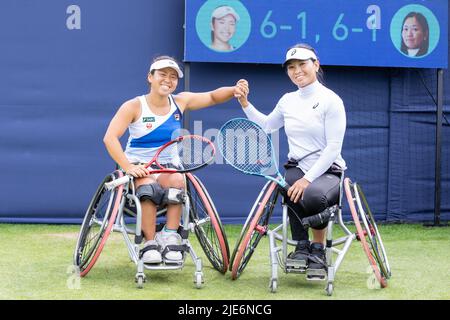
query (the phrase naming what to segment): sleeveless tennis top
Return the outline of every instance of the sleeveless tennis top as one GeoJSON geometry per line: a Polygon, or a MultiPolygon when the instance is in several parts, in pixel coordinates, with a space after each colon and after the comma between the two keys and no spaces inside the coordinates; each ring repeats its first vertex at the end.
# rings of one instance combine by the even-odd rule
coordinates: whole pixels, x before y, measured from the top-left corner
{"type": "Polygon", "coordinates": [[[141,114],[139,119],[129,125],[129,138],[125,150],[125,155],[130,162],[138,162],[145,163],[150,161],[155,154],[159,147],[179,136],[182,126],[182,114],[176,103],[171,95],[169,96],[170,110],[166,115],[157,115],[152,112],[146,101],[145,95],[138,97],[141,107],[141,114]]]}

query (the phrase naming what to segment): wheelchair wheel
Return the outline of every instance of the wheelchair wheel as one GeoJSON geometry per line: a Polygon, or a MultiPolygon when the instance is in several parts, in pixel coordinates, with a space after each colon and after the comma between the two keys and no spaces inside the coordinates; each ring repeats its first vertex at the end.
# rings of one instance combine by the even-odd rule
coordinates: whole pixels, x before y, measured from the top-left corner
{"type": "Polygon", "coordinates": [[[206,189],[199,179],[193,174],[187,173],[187,192],[190,204],[189,212],[191,221],[194,225],[194,231],[199,242],[205,254],[212,265],[216,270],[222,273],[226,273],[229,263],[229,248],[224,229],[216,209],[206,189]]]}
{"type": "Polygon", "coordinates": [[[82,224],[74,255],[74,264],[79,268],[80,276],[85,276],[95,264],[104,246],[114,224],[118,212],[123,191],[123,185],[111,190],[106,189],[105,184],[124,175],[121,171],[115,171],[107,176],[98,188],[89,205],[82,224]]]}
{"type": "Polygon", "coordinates": [[[361,243],[363,249],[367,256],[374,273],[375,278],[382,288],[387,287],[387,281],[383,271],[380,271],[384,268],[376,256],[378,255],[377,248],[373,246],[371,241],[373,230],[367,229],[364,223],[364,218],[361,217],[365,215],[365,212],[363,214],[357,185],[351,182],[349,178],[344,179],[344,186],[349,206],[355,225],[357,232],[357,238],[361,243]]]}
{"type": "Polygon", "coordinates": [[[387,279],[391,277],[391,272],[385,249],[373,215],[369,207],[365,196],[360,186],[356,183],[353,185],[357,192],[355,194],[357,201],[359,212],[363,222],[364,227],[364,231],[368,238],[371,249],[383,275],[387,279]]]}
{"type": "Polygon", "coordinates": [[[271,216],[279,194],[277,184],[274,182],[267,182],[254,204],[252,209],[242,229],[239,239],[234,248],[230,264],[231,278],[234,280],[238,278],[244,270],[248,263],[262,237],[267,233],[269,221],[271,216]]]}

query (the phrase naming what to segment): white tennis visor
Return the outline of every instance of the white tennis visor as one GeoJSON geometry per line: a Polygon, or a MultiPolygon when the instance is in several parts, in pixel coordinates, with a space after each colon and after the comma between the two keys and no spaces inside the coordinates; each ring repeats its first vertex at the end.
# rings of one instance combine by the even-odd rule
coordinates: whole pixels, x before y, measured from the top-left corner
{"type": "Polygon", "coordinates": [[[308,49],[304,48],[292,48],[286,53],[286,57],[283,65],[284,67],[286,63],[291,60],[307,60],[311,59],[318,60],[316,54],[312,51],[308,49]]]}
{"type": "Polygon", "coordinates": [[[237,13],[232,7],[228,6],[220,6],[215,9],[212,14],[212,17],[215,18],[219,19],[227,15],[231,15],[236,19],[234,20],[238,21],[240,20],[240,16],[237,13]]]}
{"type": "Polygon", "coordinates": [[[150,73],[155,70],[158,70],[169,67],[170,68],[174,69],[177,73],[179,78],[183,78],[183,73],[181,70],[181,69],[175,61],[168,59],[164,59],[154,62],[150,67],[149,73],[150,71],[150,73]]]}

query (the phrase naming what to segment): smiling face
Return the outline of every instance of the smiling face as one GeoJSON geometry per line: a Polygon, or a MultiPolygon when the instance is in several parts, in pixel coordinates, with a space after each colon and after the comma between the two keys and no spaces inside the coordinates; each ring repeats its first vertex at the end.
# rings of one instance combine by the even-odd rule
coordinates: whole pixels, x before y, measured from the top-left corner
{"type": "Polygon", "coordinates": [[[320,66],[318,60],[314,61],[310,59],[308,60],[292,60],[288,62],[286,67],[288,76],[294,84],[301,88],[305,87],[314,82],[317,81],[317,73],[320,66]]]}
{"type": "Polygon", "coordinates": [[[402,38],[404,43],[408,49],[416,49],[421,47],[425,37],[427,36],[424,31],[422,26],[415,17],[410,17],[405,20],[403,25],[402,34],[402,38]]]}
{"type": "Polygon", "coordinates": [[[151,90],[160,94],[160,95],[167,96],[175,91],[178,83],[178,74],[176,70],[172,68],[168,67],[164,68],[157,70],[156,69],[152,75],[151,72],[148,76],[148,80],[151,85],[151,90]]]}
{"type": "Polygon", "coordinates": [[[214,37],[213,42],[227,43],[233,36],[236,30],[236,20],[233,15],[229,14],[219,18],[214,18],[211,26],[213,33],[214,37]]]}

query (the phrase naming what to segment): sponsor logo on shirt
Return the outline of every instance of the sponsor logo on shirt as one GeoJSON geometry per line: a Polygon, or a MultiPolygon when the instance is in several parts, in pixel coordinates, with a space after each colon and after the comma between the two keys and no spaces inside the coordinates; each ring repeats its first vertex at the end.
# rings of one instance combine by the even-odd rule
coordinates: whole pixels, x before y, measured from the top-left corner
{"type": "Polygon", "coordinates": [[[147,124],[146,122],[146,127],[147,129],[151,129],[153,125],[151,124],[153,123],[148,122],[147,124]]]}
{"type": "Polygon", "coordinates": [[[319,106],[319,102],[315,104],[312,108],[315,109],[319,106]]]}
{"type": "Polygon", "coordinates": [[[147,122],[155,122],[155,117],[143,117],[143,121],[144,123],[147,122]]]}
{"type": "Polygon", "coordinates": [[[175,120],[178,121],[180,120],[180,115],[177,113],[175,113],[174,116],[175,120]]]}

